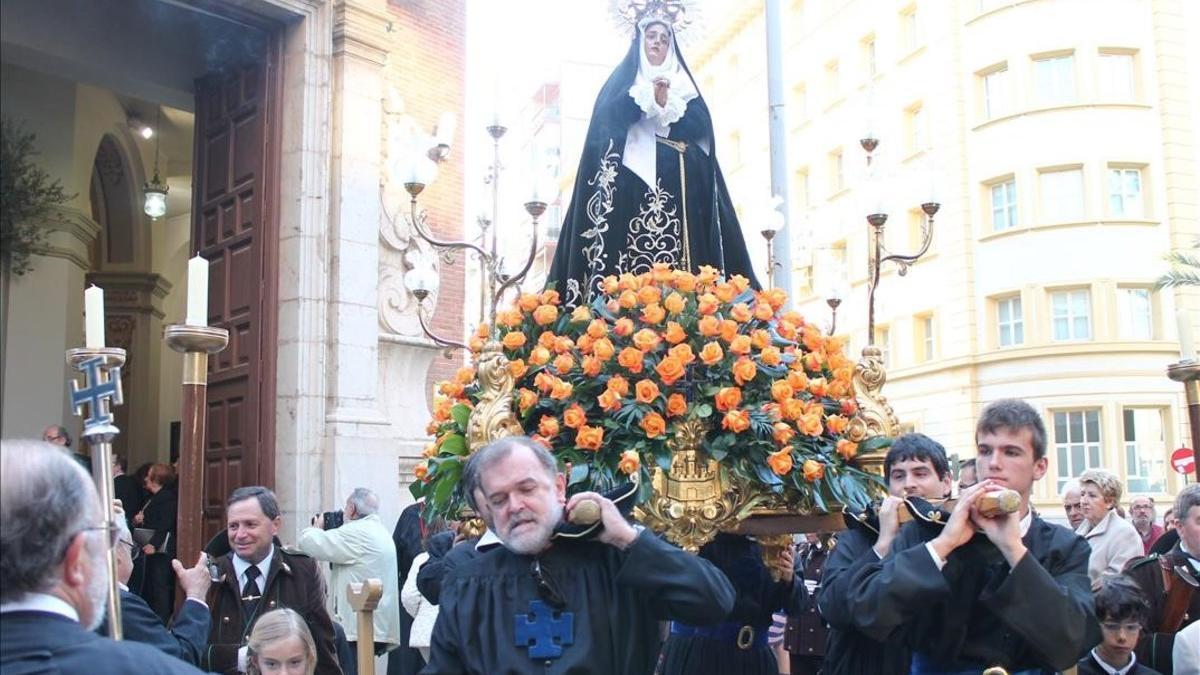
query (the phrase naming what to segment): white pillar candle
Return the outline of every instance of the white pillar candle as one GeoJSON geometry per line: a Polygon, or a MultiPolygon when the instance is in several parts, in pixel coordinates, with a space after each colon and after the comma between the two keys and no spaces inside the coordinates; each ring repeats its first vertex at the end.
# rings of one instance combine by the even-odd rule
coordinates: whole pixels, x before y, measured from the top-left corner
{"type": "Polygon", "coordinates": [[[93,285],[85,290],[85,346],[89,349],[102,349],[105,345],[105,327],[103,289],[93,285]]]}
{"type": "Polygon", "coordinates": [[[187,311],[185,324],[191,326],[207,326],[209,264],[207,260],[201,256],[197,255],[188,261],[188,280],[187,311]]]}
{"type": "Polygon", "coordinates": [[[1193,333],[1190,318],[1190,312],[1184,309],[1177,309],[1176,314],[1178,338],[1180,345],[1181,360],[1187,361],[1196,359],[1195,345],[1193,339],[1193,333]]]}

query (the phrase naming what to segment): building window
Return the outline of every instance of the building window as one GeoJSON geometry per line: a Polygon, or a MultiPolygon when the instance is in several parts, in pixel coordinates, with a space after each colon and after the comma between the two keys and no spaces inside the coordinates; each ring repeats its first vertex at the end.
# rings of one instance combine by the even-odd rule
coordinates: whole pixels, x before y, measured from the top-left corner
{"type": "Polygon", "coordinates": [[[878,72],[877,67],[877,62],[876,43],[874,34],[865,38],[862,42],[862,55],[865,75],[868,80],[874,78],[878,72]]]}
{"type": "Polygon", "coordinates": [[[1045,106],[1051,106],[1067,104],[1075,101],[1076,95],[1073,54],[1035,59],[1034,64],[1034,74],[1035,100],[1038,105],[1045,106]]]}
{"type": "Polygon", "coordinates": [[[1078,477],[1084,470],[1101,467],[1101,440],[1098,410],[1072,410],[1054,412],[1054,438],[1057,463],[1057,485],[1056,492],[1061,492],[1066,482],[1078,477]]]}
{"type": "Polygon", "coordinates": [[[796,172],[796,206],[800,208],[807,208],[810,204],[809,177],[809,172],[807,168],[803,168],[796,172]]]}
{"type": "Polygon", "coordinates": [[[1123,413],[1123,432],[1126,469],[1126,489],[1129,494],[1146,493],[1160,493],[1165,491],[1166,459],[1168,453],[1165,434],[1164,410],[1155,408],[1124,408],[1123,413]]]}
{"type": "Polygon", "coordinates": [[[1135,85],[1134,54],[1130,53],[1106,53],[1102,52],[1099,56],[1099,81],[1098,94],[1103,101],[1131,101],[1135,99],[1135,85]]]}
{"type": "Polygon", "coordinates": [[[916,4],[904,9],[900,14],[900,31],[903,49],[906,54],[915,50],[921,45],[920,27],[916,4]]]}
{"type": "Polygon", "coordinates": [[[875,326],[875,346],[879,348],[884,367],[891,367],[891,362],[890,357],[891,351],[890,330],[888,326],[875,326]]]}
{"type": "Polygon", "coordinates": [[[1142,185],[1141,168],[1110,168],[1108,186],[1110,215],[1117,218],[1138,219],[1144,218],[1145,214],[1142,195],[1142,185]]]}
{"type": "Polygon", "coordinates": [[[927,139],[925,115],[921,104],[917,104],[908,110],[907,115],[907,121],[909,134],[910,152],[919,152],[927,149],[927,139]]]}
{"type": "Polygon", "coordinates": [[[992,231],[1001,231],[1017,227],[1017,201],[1014,178],[1010,178],[1004,182],[993,184],[990,188],[992,220],[992,231]]]}
{"type": "Polygon", "coordinates": [[[1153,339],[1153,315],[1151,295],[1148,288],[1118,288],[1119,336],[1124,339],[1143,340],[1153,339]]]}
{"type": "Polygon", "coordinates": [[[831,104],[840,98],[841,94],[840,79],[840,68],[837,60],[829,61],[825,66],[825,80],[827,95],[827,103],[831,104]]]}
{"type": "Polygon", "coordinates": [[[1046,222],[1052,223],[1081,221],[1084,217],[1084,186],[1082,169],[1072,169],[1042,172],[1039,176],[1041,192],[1042,216],[1046,222]]]}
{"type": "Polygon", "coordinates": [[[1020,295],[997,300],[998,346],[1007,347],[1019,345],[1024,343],[1022,305],[1020,295]]]}
{"type": "Polygon", "coordinates": [[[987,119],[992,119],[1005,114],[1008,110],[1008,71],[1006,65],[999,68],[982,76],[983,82],[984,114],[987,119]]]}
{"type": "Polygon", "coordinates": [[[1052,331],[1053,339],[1057,341],[1080,340],[1088,340],[1092,337],[1090,321],[1090,292],[1087,288],[1067,291],[1058,291],[1051,294],[1052,322],[1052,331]]]}
{"type": "Polygon", "coordinates": [[[936,346],[933,317],[928,315],[914,317],[914,341],[917,362],[927,362],[933,360],[936,346]]]}
{"type": "Polygon", "coordinates": [[[845,187],[844,178],[844,164],[842,151],[840,148],[830,153],[829,158],[829,167],[831,194],[836,194],[842,191],[845,187]]]}
{"type": "Polygon", "coordinates": [[[797,112],[799,121],[804,121],[809,118],[807,88],[805,83],[797,84],[793,89],[793,103],[797,112]]]}

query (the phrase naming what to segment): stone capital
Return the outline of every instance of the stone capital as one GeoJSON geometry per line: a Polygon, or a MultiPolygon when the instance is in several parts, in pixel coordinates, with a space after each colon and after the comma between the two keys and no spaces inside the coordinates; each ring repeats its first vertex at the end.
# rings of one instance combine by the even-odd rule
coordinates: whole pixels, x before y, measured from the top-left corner
{"type": "Polygon", "coordinates": [[[333,4],[334,13],[333,40],[334,57],[350,56],[381,67],[385,65],[388,51],[387,33],[390,29],[392,19],[387,12],[385,0],[336,0],[333,4]]]}

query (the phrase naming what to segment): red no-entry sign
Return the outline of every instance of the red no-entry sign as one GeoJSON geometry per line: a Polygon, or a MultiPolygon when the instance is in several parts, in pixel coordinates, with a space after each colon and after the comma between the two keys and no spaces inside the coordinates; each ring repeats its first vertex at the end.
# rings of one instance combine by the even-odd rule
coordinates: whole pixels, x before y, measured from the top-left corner
{"type": "Polygon", "coordinates": [[[1195,472],[1195,456],[1194,452],[1191,448],[1181,447],[1174,451],[1171,456],[1170,460],[1172,468],[1178,473],[1186,475],[1191,474],[1195,472]]]}

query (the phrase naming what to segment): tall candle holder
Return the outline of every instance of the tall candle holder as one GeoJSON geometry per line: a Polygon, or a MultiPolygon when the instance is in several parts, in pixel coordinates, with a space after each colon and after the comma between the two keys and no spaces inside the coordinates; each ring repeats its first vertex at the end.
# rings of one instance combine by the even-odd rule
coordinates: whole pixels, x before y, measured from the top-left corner
{"type": "Polygon", "coordinates": [[[177,531],[178,538],[177,558],[190,564],[198,557],[203,545],[202,536],[204,481],[203,459],[206,441],[208,355],[222,352],[228,344],[229,334],[227,329],[207,326],[178,324],[165,327],[164,340],[171,349],[183,354],[181,421],[178,492],[177,531]]]}
{"type": "MultiPolygon", "coordinates": [[[[83,437],[90,449],[92,475],[101,504],[105,530],[111,532],[117,529],[114,501],[112,441],[120,432],[113,422],[111,406],[122,404],[121,368],[127,359],[125,349],[106,347],[86,347],[66,350],[66,363],[84,374],[84,384],[81,388],[76,380],[71,379],[71,401],[77,415],[83,416],[85,412],[83,437]]],[[[121,609],[119,599],[116,548],[110,547],[105,557],[109,583],[107,588],[106,607],[109,636],[116,640],[122,639],[121,609]]]]}

